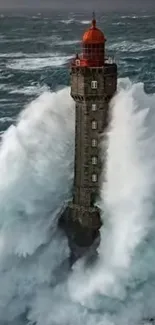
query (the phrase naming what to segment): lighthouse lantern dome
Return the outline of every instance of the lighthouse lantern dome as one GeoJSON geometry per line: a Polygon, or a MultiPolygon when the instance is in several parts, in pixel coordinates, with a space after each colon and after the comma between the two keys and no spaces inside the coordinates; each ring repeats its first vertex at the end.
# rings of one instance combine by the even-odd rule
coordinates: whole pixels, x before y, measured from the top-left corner
{"type": "Polygon", "coordinates": [[[105,49],[105,43],[106,39],[104,34],[100,29],[96,27],[96,22],[95,15],[93,15],[92,24],[90,28],[85,32],[82,39],[83,53],[83,59],[88,60],[87,62],[94,66],[100,66],[104,65],[105,49]]]}
{"type": "Polygon", "coordinates": [[[96,27],[96,20],[94,17],[92,21],[92,26],[84,33],[83,37],[82,42],[86,44],[99,44],[97,43],[101,44],[105,43],[106,39],[104,34],[100,29],[96,27]]]}

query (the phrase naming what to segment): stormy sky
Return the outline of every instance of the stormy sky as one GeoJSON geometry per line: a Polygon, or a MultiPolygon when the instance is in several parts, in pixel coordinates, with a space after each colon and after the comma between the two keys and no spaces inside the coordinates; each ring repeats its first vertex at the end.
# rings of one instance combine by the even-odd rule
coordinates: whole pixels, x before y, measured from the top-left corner
{"type": "Polygon", "coordinates": [[[59,10],[63,9],[70,10],[74,9],[81,10],[91,10],[95,8],[98,10],[99,9],[104,11],[105,10],[112,10],[127,9],[125,10],[131,9],[135,10],[135,9],[139,10],[155,9],[155,0],[0,0],[0,9],[35,9],[57,9],[59,10]]]}

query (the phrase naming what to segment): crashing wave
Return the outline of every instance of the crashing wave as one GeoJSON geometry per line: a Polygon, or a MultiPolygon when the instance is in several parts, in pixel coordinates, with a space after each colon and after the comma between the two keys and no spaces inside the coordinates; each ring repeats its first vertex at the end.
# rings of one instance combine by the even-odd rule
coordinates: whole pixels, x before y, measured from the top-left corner
{"type": "Polygon", "coordinates": [[[66,202],[70,198],[73,178],[74,138],[74,104],[69,95],[69,88],[51,94],[47,92],[34,101],[21,113],[15,126],[11,126],[3,135],[0,153],[0,300],[0,324],[15,325],[31,324],[78,325],[110,325],[139,324],[142,320],[154,318],[154,283],[155,279],[154,272],[155,257],[154,250],[155,245],[154,232],[154,198],[155,182],[153,177],[155,168],[154,132],[155,116],[154,111],[155,95],[148,95],[144,93],[143,84],[133,84],[128,80],[120,80],[118,93],[112,103],[112,119],[108,134],[108,141],[106,182],[102,185],[100,206],[103,210],[104,225],[101,231],[101,239],[98,262],[88,269],[82,258],[73,266],[72,271],[68,270],[67,260],[69,253],[67,241],[57,224],[61,209],[66,202]]]}

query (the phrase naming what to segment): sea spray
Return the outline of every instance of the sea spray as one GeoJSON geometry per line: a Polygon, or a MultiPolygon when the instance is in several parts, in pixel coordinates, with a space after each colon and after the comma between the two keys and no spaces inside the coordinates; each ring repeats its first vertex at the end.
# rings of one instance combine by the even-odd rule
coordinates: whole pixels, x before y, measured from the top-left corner
{"type": "Polygon", "coordinates": [[[29,105],[20,115],[16,125],[12,126],[4,133],[0,150],[0,264],[0,322],[4,321],[9,322],[26,310],[35,291],[38,286],[52,281],[52,270],[58,267],[64,259],[68,257],[69,252],[66,238],[58,233],[57,222],[60,210],[65,202],[70,197],[73,178],[74,122],[74,109],[72,101],[69,95],[69,89],[65,89],[56,93],[45,93],[29,105]],[[56,251],[59,243],[59,252],[56,251]]]}
{"type": "MultiPolygon", "coordinates": [[[[74,267],[72,276],[69,280],[69,288],[72,299],[92,308],[97,308],[98,302],[100,307],[101,301],[96,297],[103,296],[102,307],[107,306],[107,302],[104,299],[108,297],[116,300],[110,309],[115,310],[115,306],[119,311],[119,303],[116,301],[125,301],[127,298],[127,288],[134,285],[134,276],[137,275],[134,265],[136,261],[136,257],[152,227],[154,227],[154,222],[152,218],[154,215],[154,204],[155,182],[153,176],[155,172],[155,150],[153,149],[155,138],[154,130],[150,125],[155,125],[155,114],[153,110],[155,101],[155,95],[146,95],[143,90],[143,84],[138,84],[134,85],[128,80],[120,80],[119,89],[118,93],[111,102],[112,118],[107,135],[108,141],[106,172],[101,190],[101,199],[100,206],[103,212],[102,217],[104,223],[101,229],[101,243],[98,250],[99,254],[99,259],[97,265],[91,269],[85,271],[83,261],[79,261],[74,267]]],[[[143,258],[142,251],[141,252],[141,258],[143,258]]]]}

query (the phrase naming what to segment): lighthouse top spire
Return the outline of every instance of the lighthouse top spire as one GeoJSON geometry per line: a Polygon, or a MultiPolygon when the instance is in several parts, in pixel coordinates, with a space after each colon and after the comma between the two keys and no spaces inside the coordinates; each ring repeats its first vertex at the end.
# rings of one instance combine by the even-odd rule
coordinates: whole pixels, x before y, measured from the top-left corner
{"type": "Polygon", "coordinates": [[[96,21],[95,12],[93,10],[92,17],[92,28],[96,28],[96,21]]]}

